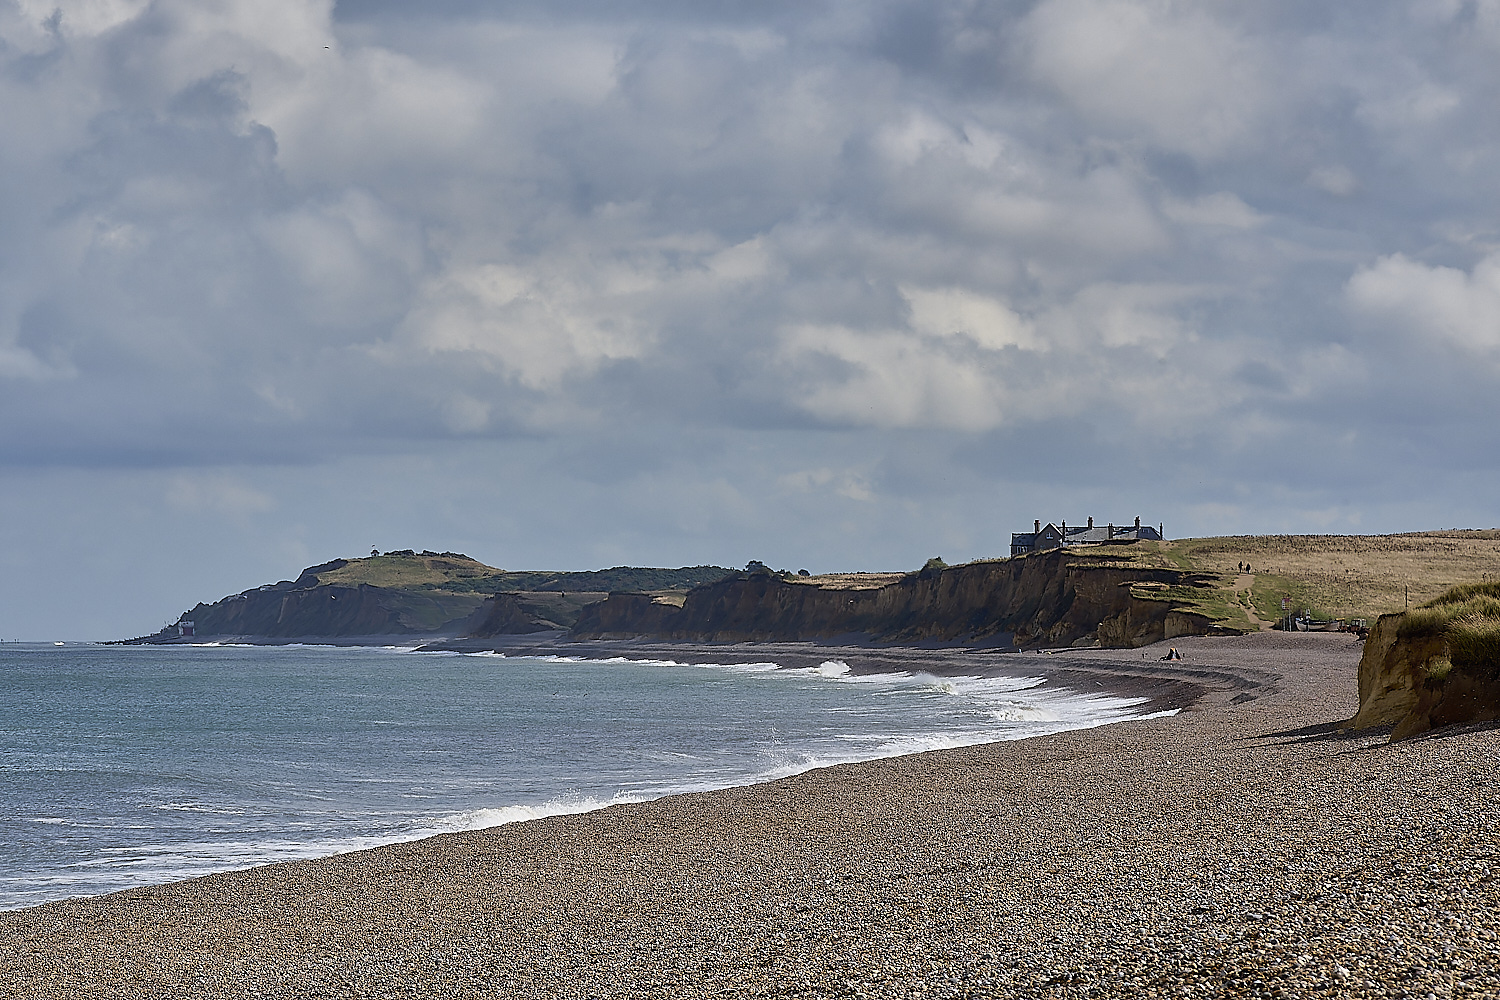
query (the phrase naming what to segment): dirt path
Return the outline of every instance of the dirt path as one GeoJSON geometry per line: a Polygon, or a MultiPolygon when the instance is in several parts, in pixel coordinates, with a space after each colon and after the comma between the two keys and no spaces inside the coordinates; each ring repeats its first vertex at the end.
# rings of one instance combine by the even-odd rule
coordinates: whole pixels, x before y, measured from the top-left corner
{"type": "Polygon", "coordinates": [[[1273,623],[1267,622],[1260,618],[1253,604],[1251,593],[1255,577],[1253,573],[1244,573],[1236,578],[1234,586],[1234,593],[1237,600],[1244,606],[1250,623],[1261,631],[1270,631],[1273,623]]]}

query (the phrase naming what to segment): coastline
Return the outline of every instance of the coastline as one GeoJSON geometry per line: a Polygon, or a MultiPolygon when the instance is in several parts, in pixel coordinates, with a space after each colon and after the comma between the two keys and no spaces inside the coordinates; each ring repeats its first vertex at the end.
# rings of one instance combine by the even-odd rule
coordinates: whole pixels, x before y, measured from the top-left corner
{"type": "MultiPolygon", "coordinates": [[[[1392,746],[1380,731],[1344,735],[1334,724],[1353,715],[1357,648],[1343,635],[1264,633],[1239,639],[1174,640],[1185,661],[1140,660],[1141,650],[1071,650],[1053,657],[805,645],[804,654],[867,669],[866,658],[959,675],[990,669],[1030,675],[1034,658],[1058,686],[1155,689],[1183,709],[1177,716],[827,768],[768,783],[674,797],[2,913],[0,995],[122,995],[283,996],[444,994],[483,996],[782,995],[1077,996],[1203,983],[1217,990],[1278,986],[1301,995],[1484,995],[1500,989],[1500,893],[1489,874],[1500,865],[1499,728],[1485,725],[1392,746]]],[[[660,643],[649,649],[676,660],[713,648],[660,643]]],[[[590,643],[590,649],[621,656],[623,644],[590,643]]],[[[646,644],[630,643],[628,656],[651,655],[646,644]]]]}

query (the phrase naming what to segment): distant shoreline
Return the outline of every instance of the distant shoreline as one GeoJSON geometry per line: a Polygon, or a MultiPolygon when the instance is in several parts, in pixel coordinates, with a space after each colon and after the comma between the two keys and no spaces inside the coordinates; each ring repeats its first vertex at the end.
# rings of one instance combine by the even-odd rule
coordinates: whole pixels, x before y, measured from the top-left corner
{"type": "MultiPolygon", "coordinates": [[[[857,673],[924,671],[939,676],[1044,676],[1042,686],[1085,692],[1098,689],[1120,697],[1150,699],[1150,711],[1182,710],[1194,704],[1206,692],[1205,681],[1191,663],[1165,663],[1155,646],[1145,650],[1060,649],[1025,654],[1012,648],[950,644],[919,648],[850,639],[846,643],[802,642],[706,642],[656,640],[569,639],[560,631],[474,640],[393,635],[375,636],[278,638],[247,636],[209,636],[148,645],[182,646],[239,645],[256,646],[411,647],[424,652],[497,652],[512,656],[551,655],[599,659],[617,656],[721,664],[774,661],[786,668],[815,666],[830,658],[844,661],[857,673]]],[[[1232,677],[1215,670],[1210,681],[1250,689],[1264,682],[1264,677],[1232,677]]]]}

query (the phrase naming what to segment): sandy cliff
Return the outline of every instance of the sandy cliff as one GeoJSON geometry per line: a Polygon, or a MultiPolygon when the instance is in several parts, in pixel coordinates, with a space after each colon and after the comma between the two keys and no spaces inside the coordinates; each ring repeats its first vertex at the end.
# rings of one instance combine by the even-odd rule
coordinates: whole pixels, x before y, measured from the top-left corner
{"type": "Polygon", "coordinates": [[[1141,597],[1135,589],[1143,583],[1176,588],[1198,584],[1197,573],[1127,565],[1112,558],[1110,545],[1085,550],[1056,551],[913,573],[887,585],[869,589],[834,588],[786,579],[767,573],[744,574],[691,591],[680,608],[645,595],[612,593],[606,601],[584,608],[573,634],[581,638],[618,638],[639,636],[706,641],[822,639],[855,635],[888,642],[1015,642],[1019,645],[1063,646],[1097,637],[1102,646],[1136,647],[1176,635],[1207,633],[1212,623],[1204,616],[1183,611],[1172,600],[1141,597]]]}
{"type": "Polygon", "coordinates": [[[1458,587],[1414,611],[1380,616],[1367,638],[1359,669],[1360,709],[1348,724],[1352,728],[1392,725],[1392,740],[1414,736],[1442,726],[1500,719],[1500,615],[1500,596],[1494,583],[1458,587]]]}

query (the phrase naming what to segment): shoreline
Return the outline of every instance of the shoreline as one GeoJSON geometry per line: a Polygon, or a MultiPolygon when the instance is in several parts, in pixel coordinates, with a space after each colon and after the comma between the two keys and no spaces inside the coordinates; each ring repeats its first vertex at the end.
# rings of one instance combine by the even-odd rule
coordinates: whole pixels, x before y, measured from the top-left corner
{"type": "MultiPolygon", "coordinates": [[[[1500,726],[1478,726],[1389,745],[1383,732],[1339,733],[1336,723],[1354,714],[1356,646],[1340,635],[1263,633],[1238,639],[1174,640],[1185,661],[1140,661],[1141,650],[1072,650],[1047,659],[1050,672],[1105,683],[1169,682],[1198,688],[1178,716],[823,768],[777,781],[645,802],[0,913],[0,995],[341,996],[426,993],[483,996],[961,996],[1003,994],[1053,997],[1177,991],[1184,985],[1309,996],[1488,995],[1500,988],[1500,806],[1500,726]]],[[[806,655],[854,663],[866,650],[806,646],[806,655]]],[[[955,674],[975,674],[981,654],[949,654],[955,674]]],[[[896,656],[908,664],[949,652],[918,650],[896,656]]],[[[1022,672],[1033,657],[991,654],[1022,672]]]]}
{"type": "MultiPolygon", "coordinates": [[[[1107,686],[1093,674],[1048,670],[1056,664],[1047,661],[1027,663],[1042,669],[1013,669],[1015,662],[964,661],[944,651],[873,647],[860,656],[807,643],[770,645],[749,643],[704,645],[684,642],[638,645],[581,641],[508,650],[509,656],[612,667],[641,664],[692,668],[753,665],[796,673],[810,668],[835,682],[852,677],[902,676],[921,689],[948,679],[957,681],[1018,680],[1024,684],[1004,687],[1002,705],[1014,697],[1036,711],[1034,716],[994,722],[988,732],[937,729],[885,734],[887,738],[844,751],[832,746],[800,754],[800,762],[784,761],[773,767],[684,781],[667,790],[658,779],[621,777],[617,788],[582,795],[554,788],[522,801],[482,802],[414,817],[411,831],[400,834],[323,831],[321,838],[291,840],[267,834],[276,847],[257,860],[252,843],[239,852],[239,859],[217,869],[201,863],[157,878],[121,879],[108,888],[76,887],[73,894],[4,901],[0,912],[12,912],[50,903],[94,897],[296,860],[311,860],[553,816],[578,815],[623,804],[636,804],[680,794],[709,792],[766,783],[819,768],[859,763],[931,750],[1024,739],[1054,731],[1088,728],[1178,711],[1202,690],[1192,683],[1148,677],[1111,678],[1107,686]],[[483,826],[461,821],[477,814],[506,817],[483,826]]],[[[451,657],[457,652],[408,646],[302,644],[276,644],[272,649],[323,648],[403,655],[412,651],[451,657]]],[[[240,644],[211,639],[182,648],[259,648],[259,644],[240,644]]],[[[499,651],[484,647],[467,655],[489,655],[499,651]]],[[[394,669],[420,673],[420,663],[394,669]]],[[[94,863],[81,858],[84,869],[94,863]]]]}

